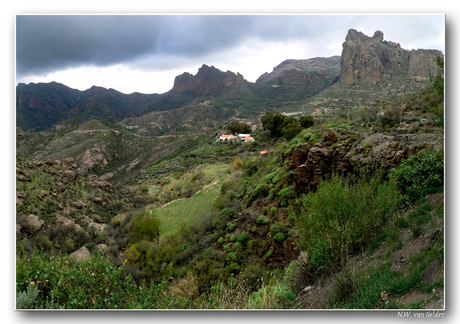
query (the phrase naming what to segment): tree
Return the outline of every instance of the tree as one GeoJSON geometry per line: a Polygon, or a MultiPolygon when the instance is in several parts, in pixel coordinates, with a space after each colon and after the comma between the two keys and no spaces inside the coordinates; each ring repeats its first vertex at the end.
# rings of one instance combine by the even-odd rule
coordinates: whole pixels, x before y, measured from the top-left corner
{"type": "Polygon", "coordinates": [[[266,130],[270,131],[271,136],[274,137],[280,137],[283,135],[282,131],[282,127],[285,117],[285,116],[276,111],[267,111],[265,115],[261,117],[261,121],[263,129],[266,130]]]}
{"type": "Polygon", "coordinates": [[[250,133],[251,131],[251,127],[249,124],[241,122],[237,120],[233,120],[226,126],[226,130],[233,134],[234,135],[236,135],[240,133],[250,133]]]}
{"type": "Polygon", "coordinates": [[[299,123],[302,128],[308,128],[312,126],[313,126],[314,122],[314,118],[310,115],[306,116],[300,116],[299,119],[299,123]]]}
{"type": "Polygon", "coordinates": [[[289,140],[293,139],[296,135],[302,131],[302,127],[299,123],[295,117],[285,117],[282,126],[281,131],[284,137],[289,140]]]}

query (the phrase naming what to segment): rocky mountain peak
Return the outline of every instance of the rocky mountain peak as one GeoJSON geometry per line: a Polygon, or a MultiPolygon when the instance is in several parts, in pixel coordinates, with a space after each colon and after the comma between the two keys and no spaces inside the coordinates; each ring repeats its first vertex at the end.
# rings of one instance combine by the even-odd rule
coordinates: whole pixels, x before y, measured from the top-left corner
{"type": "Polygon", "coordinates": [[[382,80],[383,76],[387,73],[397,73],[406,74],[409,78],[424,79],[429,79],[429,71],[436,72],[435,55],[442,55],[442,52],[434,50],[414,50],[410,51],[401,48],[399,44],[384,40],[384,35],[382,31],[376,31],[371,38],[358,31],[350,28],[343,44],[343,48],[341,58],[341,69],[339,82],[348,84],[357,83],[365,85],[374,83],[382,80]]]}
{"type": "Polygon", "coordinates": [[[195,76],[185,71],[183,74],[176,77],[174,83],[173,91],[182,93],[187,92],[197,95],[209,94],[217,91],[225,87],[235,84],[241,84],[247,82],[240,73],[236,74],[230,71],[223,72],[213,66],[209,66],[204,63],[195,76]]]}

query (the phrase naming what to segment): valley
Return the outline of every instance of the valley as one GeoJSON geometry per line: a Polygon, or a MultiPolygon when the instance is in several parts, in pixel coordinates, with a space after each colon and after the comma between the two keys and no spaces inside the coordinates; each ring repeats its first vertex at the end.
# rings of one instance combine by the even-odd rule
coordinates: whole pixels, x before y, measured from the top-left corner
{"type": "Polygon", "coordinates": [[[443,73],[432,60],[439,53],[403,50],[376,32],[372,38],[350,29],[341,56],[285,61],[251,84],[242,75],[203,64],[196,75],[185,73],[176,78],[173,88],[165,94],[124,95],[112,89],[94,87],[82,93],[58,84],[34,84],[17,86],[16,179],[16,304],[18,309],[362,309],[445,309],[444,260],[445,236],[444,197],[444,105],[443,73]],[[250,128],[254,142],[219,141],[219,136],[232,133],[231,120],[250,128]],[[374,60],[363,69],[362,57],[349,52],[356,47],[356,53],[365,53],[374,60]],[[434,70],[442,80],[442,89],[425,74],[434,70]],[[415,54],[419,66],[409,59],[415,54]]]}

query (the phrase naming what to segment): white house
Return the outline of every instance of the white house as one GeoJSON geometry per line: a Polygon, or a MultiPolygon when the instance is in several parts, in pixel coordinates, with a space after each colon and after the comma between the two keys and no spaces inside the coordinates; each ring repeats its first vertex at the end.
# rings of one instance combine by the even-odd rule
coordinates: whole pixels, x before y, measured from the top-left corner
{"type": "Polygon", "coordinates": [[[250,136],[243,136],[242,138],[241,136],[241,141],[247,142],[252,141],[254,141],[254,138],[250,136]]]}
{"type": "Polygon", "coordinates": [[[227,141],[236,140],[238,139],[237,136],[231,135],[221,135],[219,138],[220,141],[227,141]]]}

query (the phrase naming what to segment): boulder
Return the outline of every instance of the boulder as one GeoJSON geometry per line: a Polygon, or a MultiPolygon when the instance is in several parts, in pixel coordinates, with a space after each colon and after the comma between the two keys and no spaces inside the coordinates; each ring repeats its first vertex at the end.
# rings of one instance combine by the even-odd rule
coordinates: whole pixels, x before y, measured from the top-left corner
{"type": "Polygon", "coordinates": [[[62,162],[62,166],[64,169],[65,170],[75,170],[76,168],[76,164],[74,159],[72,158],[65,158],[62,162]]]}
{"type": "Polygon", "coordinates": [[[107,249],[107,245],[102,243],[102,244],[97,245],[96,248],[97,250],[106,249],[107,249]]]}
{"type": "Polygon", "coordinates": [[[80,209],[82,209],[84,206],[83,202],[79,201],[75,202],[73,202],[72,205],[77,208],[80,209]]]}
{"type": "Polygon", "coordinates": [[[337,142],[338,138],[338,137],[334,129],[330,128],[329,128],[323,137],[323,141],[326,142],[333,142],[333,143],[337,142]]]}
{"type": "Polygon", "coordinates": [[[71,170],[65,170],[63,174],[64,176],[70,180],[76,180],[77,176],[76,172],[75,172],[71,170]]]}
{"type": "Polygon", "coordinates": [[[88,258],[90,257],[90,253],[88,249],[87,248],[83,246],[78,250],[70,254],[69,257],[74,258],[75,258],[77,262],[78,262],[86,258],[88,258]]]}
{"type": "Polygon", "coordinates": [[[64,226],[73,228],[76,230],[81,230],[81,226],[75,223],[74,221],[62,216],[58,214],[56,216],[56,223],[64,225],[64,226]]]}
{"type": "Polygon", "coordinates": [[[17,180],[21,181],[22,182],[29,182],[30,180],[30,179],[23,175],[19,175],[17,178],[17,180]]]}
{"type": "Polygon", "coordinates": [[[32,214],[30,214],[26,217],[26,221],[27,227],[31,233],[33,233],[37,232],[43,227],[44,223],[44,221],[40,219],[36,216],[32,214]]]}

